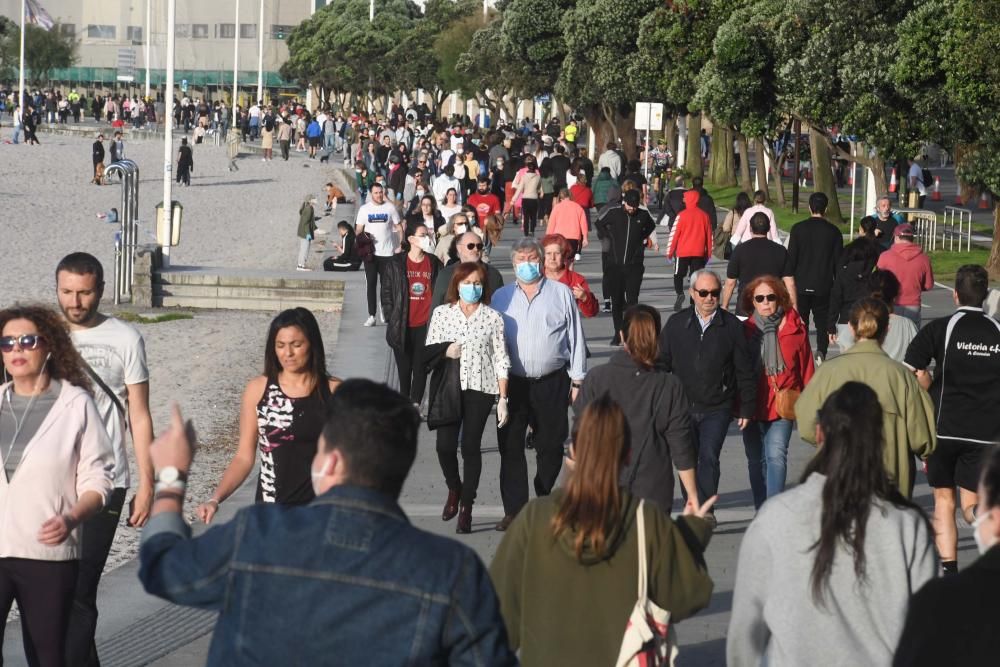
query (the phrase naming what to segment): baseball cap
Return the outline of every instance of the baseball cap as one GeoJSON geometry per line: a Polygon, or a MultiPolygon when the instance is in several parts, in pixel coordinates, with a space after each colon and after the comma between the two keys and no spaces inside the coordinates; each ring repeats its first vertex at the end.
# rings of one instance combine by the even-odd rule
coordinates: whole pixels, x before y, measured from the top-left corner
{"type": "Polygon", "coordinates": [[[903,223],[896,226],[893,232],[894,237],[908,236],[911,237],[914,235],[914,230],[911,224],[907,223],[903,223]]]}

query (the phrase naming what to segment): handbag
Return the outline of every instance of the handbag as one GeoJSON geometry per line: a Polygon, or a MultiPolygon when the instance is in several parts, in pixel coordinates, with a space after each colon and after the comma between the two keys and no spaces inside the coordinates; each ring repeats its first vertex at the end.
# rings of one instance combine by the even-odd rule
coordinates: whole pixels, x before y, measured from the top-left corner
{"type": "Polygon", "coordinates": [[[673,667],[678,653],[676,636],[670,623],[670,612],[662,609],[648,598],[648,569],[646,553],[644,517],[643,513],[644,501],[640,499],[636,512],[636,518],[638,550],[638,598],[629,618],[615,667],[653,667],[668,666],[673,667]]]}
{"type": "Polygon", "coordinates": [[[799,389],[787,388],[779,389],[774,376],[769,377],[774,392],[775,402],[775,407],[778,417],[789,420],[795,420],[795,405],[801,393],[799,389]]]}

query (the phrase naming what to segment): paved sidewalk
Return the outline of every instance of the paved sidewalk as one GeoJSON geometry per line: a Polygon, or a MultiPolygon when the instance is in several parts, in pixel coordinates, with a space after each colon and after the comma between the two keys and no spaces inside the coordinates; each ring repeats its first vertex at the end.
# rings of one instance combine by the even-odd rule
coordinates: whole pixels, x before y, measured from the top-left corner
{"type": "MultiPolygon", "coordinates": [[[[134,561],[106,575],[100,588],[98,640],[102,650],[102,664],[126,666],[152,664],[162,667],[189,667],[205,662],[213,620],[210,614],[194,610],[181,610],[144,594],[136,578],[138,566],[134,561]]],[[[734,426],[728,435],[722,456],[722,475],[717,515],[720,523],[705,556],[716,587],[709,608],[677,626],[681,649],[679,665],[715,666],[725,664],[725,645],[739,544],[753,513],[741,438],[734,426]]],[[[365,328],[361,325],[367,315],[364,274],[358,273],[338,274],[346,279],[345,300],[336,342],[328,351],[330,371],[341,377],[363,377],[395,383],[395,371],[384,339],[385,327],[365,328]]],[[[433,432],[421,431],[417,460],[403,493],[402,504],[414,524],[433,532],[454,537],[454,522],[442,523],[439,517],[446,490],[436,457],[433,432]]],[[[488,427],[483,440],[484,462],[479,498],[473,514],[473,534],[459,538],[474,549],[488,564],[502,536],[492,528],[502,514],[498,481],[499,466],[495,430],[488,427]]],[[[643,302],[657,306],[665,318],[671,315],[674,298],[670,267],[662,256],[647,258],[647,270],[641,295],[643,302]]],[[[584,323],[593,366],[605,363],[614,350],[606,344],[612,333],[610,316],[602,314],[584,323]]],[[[796,433],[791,440],[788,482],[795,483],[814,449],[800,441],[796,433]]],[[[596,240],[577,265],[600,299],[599,259],[596,240]]],[[[925,321],[952,311],[950,293],[940,288],[925,296],[925,321]]],[[[24,665],[19,632],[15,622],[7,629],[4,653],[7,665],[24,665]]],[[[223,505],[219,518],[226,521],[239,506],[252,502],[253,476],[235,498],[223,505]]],[[[507,248],[517,232],[508,228],[503,245],[494,250],[494,262],[507,279],[511,274],[507,248]]],[[[960,559],[964,567],[976,556],[970,530],[960,528],[960,559]]],[[[921,474],[915,494],[916,500],[929,508],[931,494],[921,474]]],[[[335,219],[352,219],[353,208],[342,207],[335,219]]],[[[328,217],[320,226],[327,229],[334,221],[328,217]]],[[[713,268],[723,268],[719,262],[713,262],[713,268]]]]}

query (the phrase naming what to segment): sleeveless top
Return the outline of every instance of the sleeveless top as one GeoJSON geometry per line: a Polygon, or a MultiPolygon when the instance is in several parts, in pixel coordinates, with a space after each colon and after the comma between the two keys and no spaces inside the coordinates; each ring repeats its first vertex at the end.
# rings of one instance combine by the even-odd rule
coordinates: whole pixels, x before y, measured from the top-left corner
{"type": "Polygon", "coordinates": [[[293,398],[286,395],[276,380],[269,380],[264,393],[257,405],[258,441],[261,463],[256,495],[256,502],[298,505],[309,503],[315,496],[311,478],[311,466],[316,450],[316,443],[322,431],[326,416],[326,402],[316,391],[305,397],[293,398]]]}

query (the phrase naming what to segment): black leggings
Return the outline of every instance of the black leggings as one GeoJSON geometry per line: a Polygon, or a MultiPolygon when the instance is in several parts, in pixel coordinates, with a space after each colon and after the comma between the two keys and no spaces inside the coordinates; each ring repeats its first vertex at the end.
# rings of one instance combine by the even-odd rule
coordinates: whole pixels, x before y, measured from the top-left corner
{"type": "Polygon", "coordinates": [[[462,422],[439,427],[437,431],[436,447],[439,462],[449,490],[461,489],[460,502],[464,505],[471,505],[475,500],[481,474],[482,464],[481,446],[483,433],[488,419],[492,412],[496,395],[465,389],[462,393],[462,422]],[[464,475],[460,476],[457,456],[460,432],[464,475]]]}
{"type": "Polygon", "coordinates": [[[427,373],[423,358],[427,329],[428,324],[415,327],[407,327],[404,340],[404,350],[394,350],[399,380],[399,392],[403,395],[409,397],[412,402],[419,404],[422,400],[425,392],[427,373]]]}
{"type": "Polygon", "coordinates": [[[706,258],[702,257],[680,257],[676,259],[675,270],[673,278],[675,291],[677,295],[684,295],[683,287],[685,275],[692,274],[696,271],[705,268],[706,264],[706,258]]]}
{"type": "MultiPolygon", "coordinates": [[[[4,617],[3,629],[13,601],[17,600],[21,615],[22,633],[25,654],[29,665],[33,667],[62,667],[65,663],[65,646],[68,623],[78,574],[78,560],[48,561],[18,558],[0,558],[0,612],[4,617]]],[[[0,629],[0,642],[4,632],[0,629]]]]}
{"type": "Polygon", "coordinates": [[[523,218],[524,232],[526,236],[533,236],[537,225],[538,217],[539,203],[537,199],[522,198],[521,203],[523,218]]]}

